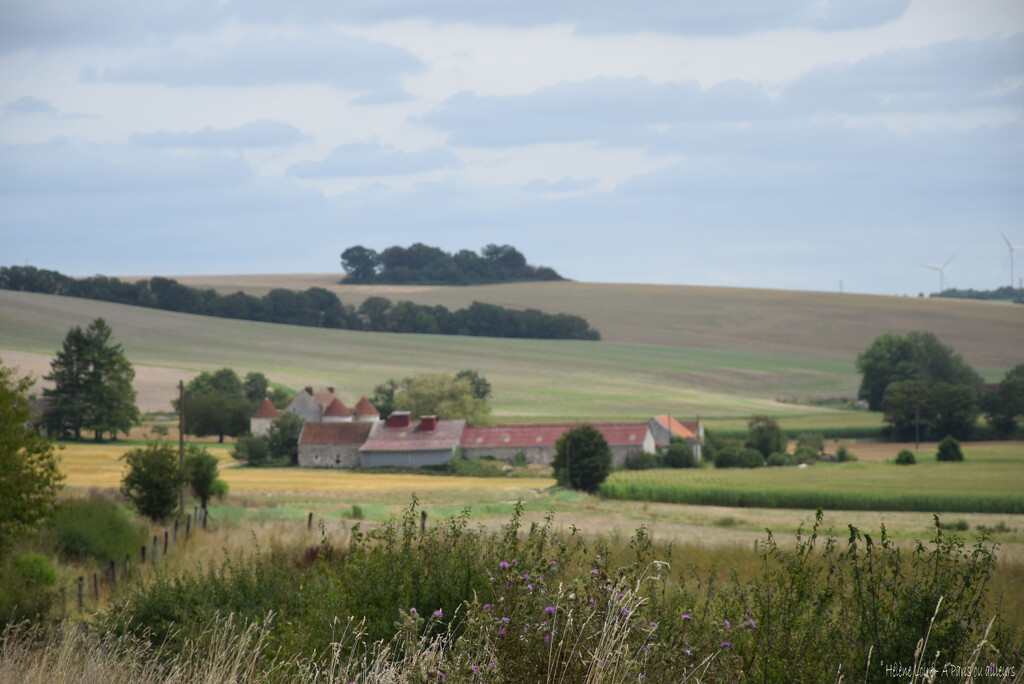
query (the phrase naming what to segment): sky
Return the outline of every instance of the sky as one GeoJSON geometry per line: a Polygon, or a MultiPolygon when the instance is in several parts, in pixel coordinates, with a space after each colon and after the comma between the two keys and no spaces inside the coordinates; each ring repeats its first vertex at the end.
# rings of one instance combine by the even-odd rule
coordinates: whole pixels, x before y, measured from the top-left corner
{"type": "Polygon", "coordinates": [[[31,265],[75,275],[155,275],[340,272],[339,253],[356,244],[376,249],[421,242],[453,251],[506,243],[573,280],[725,286],[916,295],[948,287],[988,289],[1011,284],[1010,244],[1015,246],[1013,279],[1024,277],[1024,2],[1017,0],[666,0],[653,2],[445,0],[184,0],[167,4],[124,0],[0,0],[0,265],[31,265]]]}

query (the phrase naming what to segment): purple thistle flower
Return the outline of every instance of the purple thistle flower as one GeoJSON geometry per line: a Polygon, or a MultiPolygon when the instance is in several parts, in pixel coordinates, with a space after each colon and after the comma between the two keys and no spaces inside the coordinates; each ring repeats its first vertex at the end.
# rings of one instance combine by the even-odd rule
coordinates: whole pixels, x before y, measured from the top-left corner
{"type": "Polygon", "coordinates": [[[442,616],[442,609],[438,609],[433,612],[434,617],[437,618],[441,618],[442,616]]]}
{"type": "Polygon", "coordinates": [[[490,610],[491,604],[487,603],[485,605],[484,603],[483,609],[485,612],[490,610]]]}
{"type": "Polygon", "coordinates": [[[599,570],[597,569],[592,569],[590,572],[590,573],[595,575],[599,574],[599,570]]]}
{"type": "Polygon", "coordinates": [[[529,580],[530,578],[530,577],[528,573],[524,573],[524,579],[529,580]]]}
{"type": "Polygon", "coordinates": [[[630,613],[630,611],[628,609],[624,608],[622,608],[621,613],[623,615],[629,615],[630,613]]]}
{"type": "Polygon", "coordinates": [[[517,559],[513,559],[512,564],[514,565],[518,565],[518,561],[517,559]]]}
{"type": "Polygon", "coordinates": [[[729,648],[731,645],[731,643],[727,641],[721,643],[721,647],[724,648],[729,648]]]}
{"type": "Polygon", "coordinates": [[[658,623],[653,621],[652,621],[648,623],[650,624],[648,625],[657,630],[658,627],[658,623]]]}
{"type": "Polygon", "coordinates": [[[504,637],[505,635],[505,631],[506,630],[502,629],[498,633],[500,637],[504,637]]]}
{"type": "Polygon", "coordinates": [[[683,614],[682,617],[683,620],[690,620],[691,618],[690,614],[683,614]]]}
{"type": "Polygon", "coordinates": [[[551,637],[551,635],[550,634],[546,634],[544,638],[544,642],[546,643],[550,643],[551,637]]]}
{"type": "Polygon", "coordinates": [[[503,617],[501,618],[504,623],[507,624],[511,621],[510,620],[508,617],[503,617]]]}
{"type": "Polygon", "coordinates": [[[590,599],[589,600],[589,604],[593,605],[595,602],[596,601],[592,598],[590,599]]]}
{"type": "Polygon", "coordinates": [[[499,567],[503,568],[507,568],[509,567],[509,563],[506,561],[502,561],[499,563],[499,567]]]}
{"type": "Polygon", "coordinates": [[[477,673],[478,671],[478,670],[477,666],[473,665],[472,668],[473,673],[477,673]]]}
{"type": "Polygon", "coordinates": [[[533,586],[532,584],[528,584],[528,589],[531,591],[533,591],[533,586]]]}
{"type": "Polygon", "coordinates": [[[555,611],[555,607],[553,606],[548,606],[545,608],[545,612],[550,613],[554,613],[555,611]]]}
{"type": "Polygon", "coordinates": [[[751,629],[755,629],[756,627],[755,620],[754,622],[753,618],[750,618],[749,621],[749,628],[751,629]]]}
{"type": "Polygon", "coordinates": [[[409,610],[410,615],[414,615],[418,612],[416,608],[415,607],[411,607],[409,610]]]}
{"type": "Polygon", "coordinates": [[[729,620],[725,618],[724,622],[726,629],[731,629],[731,624],[729,620]]]}

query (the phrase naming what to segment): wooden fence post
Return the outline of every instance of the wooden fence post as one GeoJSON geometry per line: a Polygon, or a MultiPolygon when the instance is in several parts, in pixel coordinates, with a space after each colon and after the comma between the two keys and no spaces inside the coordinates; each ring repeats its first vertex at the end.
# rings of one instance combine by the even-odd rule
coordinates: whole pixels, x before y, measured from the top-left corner
{"type": "Polygon", "coordinates": [[[146,547],[147,546],[143,545],[140,548],[140,552],[141,564],[145,564],[146,562],[146,547]]]}
{"type": "Polygon", "coordinates": [[[179,522],[178,518],[175,518],[174,523],[174,527],[173,540],[176,547],[177,544],[178,530],[179,526],[179,522]]]}
{"type": "Polygon", "coordinates": [[[421,510],[421,534],[425,532],[425,527],[427,516],[427,514],[425,510],[421,510]]]}
{"type": "Polygon", "coordinates": [[[309,512],[307,520],[307,530],[311,530],[312,526],[313,516],[313,512],[309,512]]]}
{"type": "Polygon", "coordinates": [[[112,560],[110,563],[109,571],[110,577],[111,589],[112,593],[116,586],[116,563],[112,560]]]}
{"type": "Polygon", "coordinates": [[[93,577],[93,582],[94,598],[97,603],[99,600],[99,591],[98,574],[94,572],[93,577]]]}
{"type": "Polygon", "coordinates": [[[192,520],[191,516],[188,516],[186,520],[186,524],[185,539],[188,540],[190,533],[192,520]]]}
{"type": "Polygon", "coordinates": [[[84,577],[79,575],[77,582],[77,602],[79,614],[83,612],[84,598],[84,577]]]}
{"type": "Polygon", "coordinates": [[[158,538],[155,534],[152,541],[152,563],[155,565],[157,561],[158,543],[158,538]]]}
{"type": "Polygon", "coordinates": [[[163,550],[164,556],[166,556],[168,552],[168,546],[169,534],[167,530],[164,531],[163,550]]]}

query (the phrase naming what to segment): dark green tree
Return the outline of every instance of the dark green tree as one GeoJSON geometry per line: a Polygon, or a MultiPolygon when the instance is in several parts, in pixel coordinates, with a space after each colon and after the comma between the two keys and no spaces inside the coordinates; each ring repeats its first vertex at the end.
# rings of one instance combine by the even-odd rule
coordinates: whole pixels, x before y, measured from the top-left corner
{"type": "Polygon", "coordinates": [[[876,338],[868,349],[858,355],[856,362],[857,369],[863,374],[858,396],[866,400],[871,410],[882,410],[881,403],[887,386],[893,382],[912,380],[922,381],[929,385],[940,382],[980,387],[983,380],[953,349],[943,344],[932,333],[913,331],[904,336],[892,333],[886,333],[876,338]]]}
{"type": "Polygon", "coordinates": [[[554,473],[558,483],[564,487],[594,493],[612,471],[612,452],[602,433],[590,425],[583,425],[566,431],[556,442],[556,451],[553,462],[554,473]]]}
{"type": "Polygon", "coordinates": [[[269,458],[286,460],[293,465],[298,465],[298,444],[303,426],[303,419],[294,413],[285,413],[272,421],[266,437],[268,445],[269,458]]]}
{"type": "Polygon", "coordinates": [[[12,541],[32,529],[51,514],[63,477],[60,471],[52,442],[40,436],[32,426],[29,393],[32,386],[31,377],[18,378],[13,368],[0,364],[0,558],[4,555],[12,541]]]}
{"type": "Polygon", "coordinates": [[[376,386],[370,401],[378,410],[382,418],[389,416],[395,409],[395,396],[396,392],[403,388],[406,381],[401,382],[394,379],[389,380],[376,386]]]}
{"type": "Polygon", "coordinates": [[[258,405],[264,398],[268,397],[269,381],[263,373],[259,372],[249,372],[246,376],[243,385],[243,390],[246,398],[255,405],[258,405]]]}
{"type": "Polygon", "coordinates": [[[1006,373],[996,389],[985,393],[980,400],[988,421],[1001,435],[1006,436],[1012,435],[1016,429],[1018,420],[1024,417],[1024,364],[1020,364],[1006,373]]]}
{"type": "Polygon", "coordinates": [[[933,435],[951,435],[960,439],[970,438],[979,415],[978,396],[975,386],[939,382],[932,386],[929,399],[931,406],[933,435]]]}
{"type": "Polygon", "coordinates": [[[489,399],[492,391],[492,386],[486,378],[476,370],[468,369],[464,369],[455,374],[455,380],[463,379],[468,380],[473,389],[473,393],[476,398],[483,400],[489,399]]]}
{"type": "Polygon", "coordinates": [[[122,480],[121,493],[133,508],[143,515],[156,522],[164,521],[171,517],[178,504],[178,489],[182,481],[182,474],[179,470],[177,449],[167,443],[157,443],[153,442],[142,448],[137,448],[126,452],[122,458],[126,461],[127,467],[122,480]]]}
{"type": "MultiPolygon", "coordinates": [[[[242,382],[234,370],[229,368],[221,368],[214,372],[205,371],[190,381],[184,388],[184,425],[186,433],[200,437],[216,435],[222,443],[225,436],[239,436],[249,430],[249,418],[256,404],[245,395],[242,382]]],[[[177,399],[173,403],[177,409],[177,399]]]]}
{"type": "Polygon", "coordinates": [[[44,390],[44,396],[50,397],[51,403],[44,420],[51,433],[62,435],[73,435],[75,439],[80,439],[82,430],[93,430],[98,442],[106,431],[115,436],[118,431],[127,433],[133,425],[139,424],[140,415],[135,403],[136,394],[132,386],[134,371],[121,346],[112,341],[112,331],[102,318],[97,318],[83,331],[79,325],[68,332],[61,349],[51,363],[51,373],[45,377],[54,383],[54,388],[44,390]]]}
{"type": "Polygon", "coordinates": [[[894,437],[898,439],[914,439],[925,432],[925,428],[932,424],[934,418],[933,404],[930,400],[929,387],[923,380],[905,380],[890,383],[886,388],[881,405],[885,422],[889,423],[894,437]]]}
{"type": "Polygon", "coordinates": [[[200,499],[201,507],[205,520],[208,501],[213,497],[222,498],[228,492],[228,484],[219,477],[219,471],[217,458],[208,452],[206,448],[199,447],[195,445],[189,445],[185,460],[185,480],[196,497],[200,499]]]}
{"type": "Polygon", "coordinates": [[[413,416],[434,415],[441,419],[466,419],[470,425],[487,425],[490,420],[490,407],[486,400],[478,398],[469,379],[459,379],[443,373],[424,373],[405,379],[397,389],[394,395],[394,410],[409,410],[413,416]]]}
{"type": "Polygon", "coordinates": [[[696,466],[693,450],[685,440],[673,435],[670,439],[670,443],[662,459],[663,464],[667,467],[674,468],[691,468],[696,466]]]}
{"type": "Polygon", "coordinates": [[[937,458],[938,461],[954,462],[963,461],[964,458],[960,444],[958,440],[952,436],[947,436],[938,443],[937,458]]]}
{"type": "Polygon", "coordinates": [[[776,420],[766,415],[754,415],[748,422],[748,435],[745,441],[745,447],[756,449],[765,458],[776,452],[786,452],[788,439],[776,420]]]}
{"type": "Polygon", "coordinates": [[[346,274],[346,281],[355,283],[372,282],[380,263],[380,256],[376,251],[359,245],[349,248],[341,253],[341,265],[346,274]]]}

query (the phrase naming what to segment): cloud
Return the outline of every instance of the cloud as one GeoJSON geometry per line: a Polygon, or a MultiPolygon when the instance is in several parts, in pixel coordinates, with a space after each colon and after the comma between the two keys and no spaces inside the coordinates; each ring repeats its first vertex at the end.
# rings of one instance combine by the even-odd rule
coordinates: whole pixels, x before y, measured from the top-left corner
{"type": "Polygon", "coordinates": [[[453,167],[459,163],[457,157],[448,150],[432,148],[410,153],[387,149],[375,144],[354,143],[335,148],[324,160],[298,162],[287,169],[287,174],[300,178],[319,178],[353,176],[388,176],[417,173],[453,167]]]}
{"type": "Polygon", "coordinates": [[[523,186],[525,191],[540,193],[562,193],[579,192],[592,190],[597,187],[597,181],[594,179],[575,179],[564,177],[556,181],[550,182],[540,179],[533,180],[523,186]]]}
{"type": "Polygon", "coordinates": [[[155,40],[166,40],[176,34],[211,30],[223,22],[224,18],[216,3],[208,0],[182,0],[166,3],[141,3],[134,0],[91,0],[85,3],[74,0],[5,0],[0,28],[0,54],[26,49],[41,50],[56,49],[77,45],[114,44],[118,45],[150,43],[155,40]]]}
{"type": "Polygon", "coordinates": [[[217,129],[206,127],[198,131],[177,133],[173,132],[157,132],[132,136],[132,142],[147,147],[170,148],[251,148],[289,146],[301,141],[304,137],[300,130],[288,124],[274,121],[263,120],[248,123],[234,129],[217,129]]]}
{"type": "Polygon", "coordinates": [[[31,96],[25,96],[10,102],[5,106],[5,111],[10,114],[55,114],[59,111],[52,104],[45,100],[31,96]]]}
{"type": "Polygon", "coordinates": [[[103,68],[87,67],[81,75],[83,81],[96,80],[133,83],[158,83],[174,87],[201,86],[224,87],[245,87],[303,83],[328,83],[344,89],[393,92],[395,79],[401,74],[414,73],[423,70],[423,64],[406,50],[360,37],[347,36],[327,28],[293,35],[267,30],[247,31],[238,41],[230,44],[211,41],[150,51],[120,66],[103,68]]]}
{"type": "Polygon", "coordinates": [[[226,10],[248,21],[284,22],[298,23],[328,21],[371,23],[417,18],[442,23],[461,23],[494,26],[533,27],[554,24],[573,24],[579,32],[610,34],[641,31],[687,35],[735,35],[770,29],[812,29],[830,31],[878,26],[899,18],[907,9],[910,0],[763,0],[753,3],[742,0],[719,0],[715,2],[700,0],[661,0],[644,4],[642,8],[615,0],[570,0],[563,2],[532,0],[512,3],[502,0],[397,0],[390,2],[363,0],[340,2],[325,0],[297,5],[266,0],[232,0],[226,10]]]}

